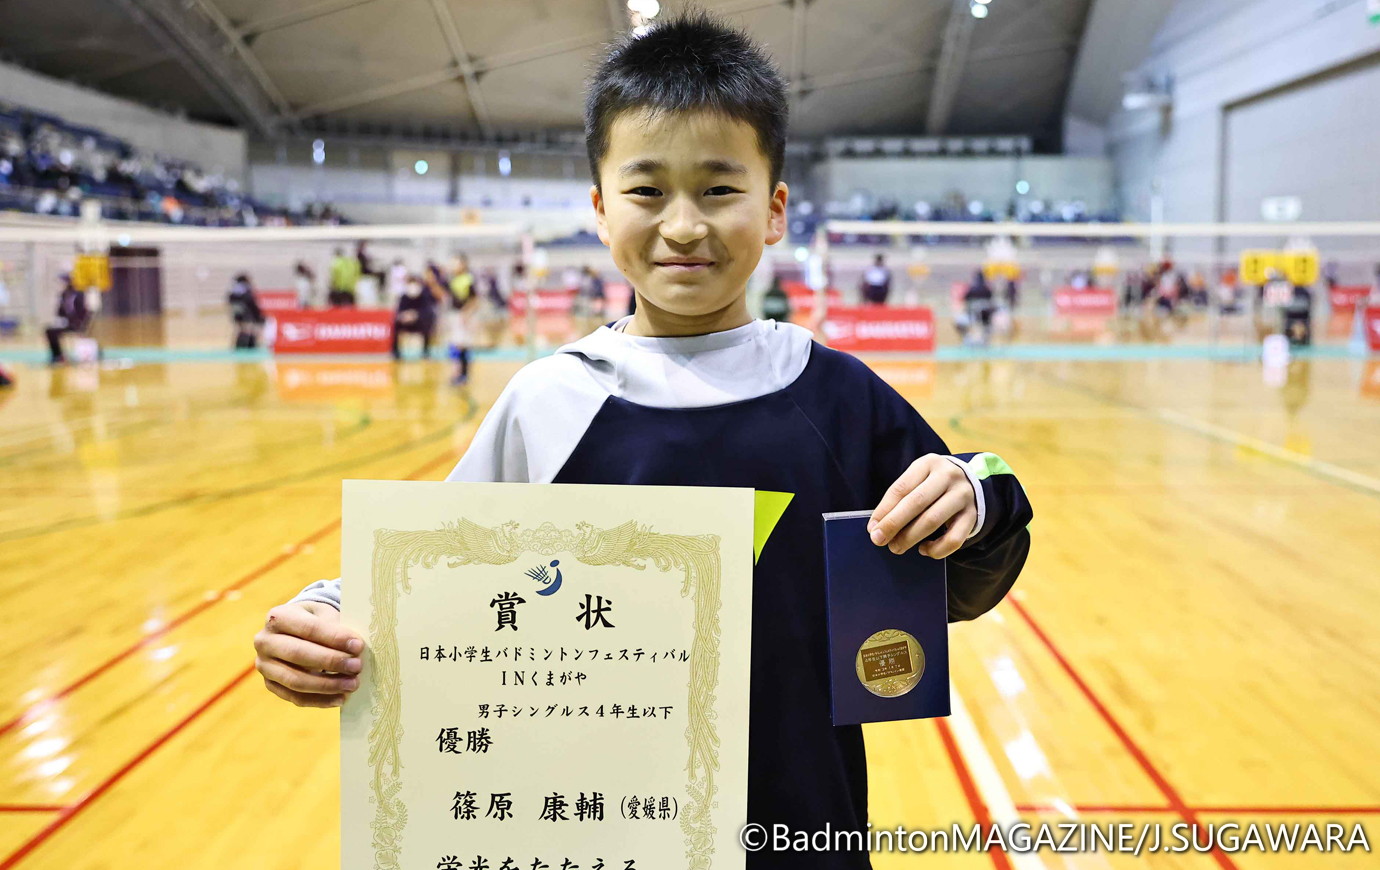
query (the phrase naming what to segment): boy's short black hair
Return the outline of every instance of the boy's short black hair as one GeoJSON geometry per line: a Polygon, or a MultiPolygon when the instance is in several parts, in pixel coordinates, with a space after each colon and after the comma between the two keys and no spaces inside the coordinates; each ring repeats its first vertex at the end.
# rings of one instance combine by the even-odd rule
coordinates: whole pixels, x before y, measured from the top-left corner
{"type": "Polygon", "coordinates": [[[642,36],[628,36],[611,49],[589,83],[585,109],[585,128],[587,148],[594,184],[599,185],[599,166],[608,148],[609,131],[615,119],[623,112],[646,109],[655,113],[706,110],[749,124],[756,132],[760,147],[770,164],[772,190],[782,177],[788,114],[785,81],[765,51],[742,32],[703,10],[693,10],[655,25],[642,36]]]}

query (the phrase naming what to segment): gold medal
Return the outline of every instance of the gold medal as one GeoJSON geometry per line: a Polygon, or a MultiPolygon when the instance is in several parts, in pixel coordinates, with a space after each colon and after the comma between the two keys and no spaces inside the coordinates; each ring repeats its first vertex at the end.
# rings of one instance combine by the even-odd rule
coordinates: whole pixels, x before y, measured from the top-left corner
{"type": "Polygon", "coordinates": [[[923,674],[925,663],[924,652],[917,640],[907,632],[895,629],[886,629],[873,634],[861,645],[855,660],[857,676],[867,690],[880,697],[893,698],[906,694],[918,684],[923,674]]]}

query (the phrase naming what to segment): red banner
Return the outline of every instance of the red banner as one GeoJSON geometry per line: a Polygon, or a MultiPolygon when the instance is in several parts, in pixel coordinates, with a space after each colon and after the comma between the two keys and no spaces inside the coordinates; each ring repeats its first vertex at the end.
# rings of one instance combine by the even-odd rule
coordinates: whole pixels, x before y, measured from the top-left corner
{"type": "Polygon", "coordinates": [[[288,290],[261,290],[254,293],[255,297],[262,311],[269,313],[295,311],[299,309],[298,298],[296,292],[288,290]]]}
{"type": "Polygon", "coordinates": [[[933,311],[927,307],[899,308],[880,306],[838,306],[829,308],[823,330],[829,345],[836,349],[853,352],[889,351],[932,352],[936,344],[933,311]]]}
{"type": "Polygon", "coordinates": [[[1355,285],[1353,286],[1337,286],[1329,289],[1329,296],[1331,308],[1334,314],[1353,314],[1358,303],[1364,304],[1364,300],[1369,295],[1371,288],[1363,285],[1355,285]]]}
{"type": "Polygon", "coordinates": [[[311,310],[281,313],[275,316],[276,330],[273,347],[274,353],[389,353],[391,346],[394,312],[383,310],[337,309],[311,310]]]}
{"type": "Polygon", "coordinates": [[[1366,310],[1365,322],[1367,338],[1369,349],[1373,352],[1380,352],[1380,307],[1371,307],[1366,310]]]}
{"type": "Polygon", "coordinates": [[[1080,290],[1072,287],[1062,287],[1054,291],[1055,316],[1098,316],[1111,317],[1116,314],[1116,296],[1113,290],[1102,288],[1089,288],[1080,290]]]}

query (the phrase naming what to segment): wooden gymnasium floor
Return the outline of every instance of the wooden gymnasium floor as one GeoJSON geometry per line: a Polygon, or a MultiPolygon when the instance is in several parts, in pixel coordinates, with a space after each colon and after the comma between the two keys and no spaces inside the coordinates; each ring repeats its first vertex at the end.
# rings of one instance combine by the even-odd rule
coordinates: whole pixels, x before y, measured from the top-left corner
{"type": "MultiPolygon", "coordinates": [[[[876,361],[876,368],[920,408],[952,447],[998,451],[1018,471],[1036,507],[1034,552],[1014,595],[981,621],[953,627],[953,678],[966,715],[869,729],[874,823],[922,828],[990,818],[1144,822],[1361,821],[1373,847],[1380,834],[1380,764],[1373,744],[1380,718],[1380,363],[1332,357],[1297,362],[1271,387],[1258,364],[1170,358],[1136,361],[876,361]]],[[[442,363],[181,362],[94,370],[19,366],[19,387],[0,395],[0,758],[0,870],[50,868],[330,868],[338,866],[336,712],[296,709],[268,695],[252,668],[251,638],[269,608],[312,580],[337,574],[341,478],[441,479],[518,363],[483,361],[469,390],[450,389],[442,363]]],[[[1200,855],[876,856],[878,870],[906,867],[1360,868],[1380,866],[1375,853],[1282,855],[1219,852],[1200,855]]]]}

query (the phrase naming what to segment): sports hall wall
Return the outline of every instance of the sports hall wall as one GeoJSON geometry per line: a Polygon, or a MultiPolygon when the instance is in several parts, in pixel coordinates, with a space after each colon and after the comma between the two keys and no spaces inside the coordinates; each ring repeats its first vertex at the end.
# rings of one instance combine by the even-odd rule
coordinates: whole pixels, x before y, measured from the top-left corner
{"type": "Polygon", "coordinates": [[[1117,111],[1108,129],[1121,204],[1128,219],[1150,219],[1152,187],[1158,179],[1166,221],[1262,220],[1261,203],[1265,197],[1298,197],[1304,220],[1354,220],[1373,217],[1375,203],[1380,201],[1380,161],[1375,157],[1380,134],[1380,27],[1368,25],[1363,0],[1181,0],[1169,14],[1140,70],[1155,76],[1173,76],[1173,108],[1166,118],[1159,110],[1117,111]]]}
{"type": "Polygon", "coordinates": [[[0,63],[0,100],[57,115],[70,123],[98,129],[123,139],[141,151],[189,161],[209,172],[220,172],[243,183],[247,170],[247,138],[244,131],[182,119],[121,98],[109,96],[68,82],[35,73],[12,64],[0,63]]]}

